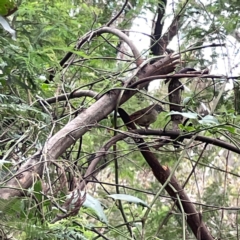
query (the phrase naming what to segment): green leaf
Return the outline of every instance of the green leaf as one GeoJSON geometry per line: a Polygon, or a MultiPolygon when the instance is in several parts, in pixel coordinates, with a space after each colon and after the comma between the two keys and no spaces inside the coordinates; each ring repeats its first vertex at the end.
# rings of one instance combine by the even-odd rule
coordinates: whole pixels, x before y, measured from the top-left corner
{"type": "Polygon", "coordinates": [[[175,114],[182,115],[184,117],[191,119],[197,119],[198,118],[198,114],[196,113],[188,112],[184,112],[172,111],[168,114],[167,115],[167,116],[172,115],[177,115],[175,114]]]}
{"type": "MultiPolygon", "coordinates": [[[[107,224],[108,222],[105,214],[104,213],[103,209],[100,202],[96,199],[87,193],[86,195],[86,199],[84,203],[83,202],[83,206],[91,209],[95,211],[95,212],[99,218],[99,220],[107,224]]],[[[82,195],[85,192],[81,192],[82,195]]]]}
{"type": "Polygon", "coordinates": [[[134,196],[125,194],[113,194],[111,195],[107,195],[110,197],[116,200],[121,200],[134,203],[139,204],[141,205],[149,208],[149,205],[140,199],[134,196]]]}
{"type": "Polygon", "coordinates": [[[220,129],[225,130],[231,133],[235,133],[236,132],[236,128],[232,127],[233,126],[229,126],[225,125],[227,126],[221,126],[220,129]]]}
{"type": "Polygon", "coordinates": [[[9,216],[12,214],[19,214],[22,210],[22,200],[17,198],[14,198],[6,200],[4,199],[0,199],[0,213],[9,214],[9,216]]]}
{"type": "Polygon", "coordinates": [[[7,15],[11,12],[16,8],[14,1],[10,0],[1,0],[0,3],[0,15],[6,16],[7,15]]]}
{"type": "Polygon", "coordinates": [[[34,193],[35,197],[40,201],[38,202],[42,201],[42,194],[41,193],[42,189],[42,185],[41,181],[37,181],[34,185],[34,193]]]}
{"type": "Polygon", "coordinates": [[[208,115],[202,118],[202,119],[198,121],[200,124],[207,125],[215,125],[219,124],[218,120],[214,117],[212,115],[208,115]]]}
{"type": "Polygon", "coordinates": [[[192,126],[188,126],[187,124],[187,126],[183,126],[183,124],[179,124],[179,128],[182,130],[189,132],[192,132],[196,130],[196,128],[192,126]]]}
{"type": "MultiPolygon", "coordinates": [[[[83,204],[84,207],[92,209],[96,214],[98,216],[99,220],[107,224],[108,222],[105,214],[104,213],[103,209],[100,202],[87,193],[86,194],[86,198],[83,204]]],[[[81,191],[80,194],[82,196],[79,196],[78,192],[76,191],[74,191],[74,192],[68,195],[67,194],[67,199],[69,199],[73,198],[71,202],[72,205],[76,203],[77,200],[78,202],[79,197],[84,197],[85,192],[81,191]],[[72,195],[73,194],[75,195],[72,195]]]]}
{"type": "Polygon", "coordinates": [[[10,27],[9,23],[0,15],[0,23],[5,30],[8,31],[11,35],[13,40],[16,40],[16,31],[10,27]]]}
{"type": "Polygon", "coordinates": [[[187,97],[183,100],[183,104],[184,106],[188,105],[188,103],[193,99],[191,97],[187,97]]]}

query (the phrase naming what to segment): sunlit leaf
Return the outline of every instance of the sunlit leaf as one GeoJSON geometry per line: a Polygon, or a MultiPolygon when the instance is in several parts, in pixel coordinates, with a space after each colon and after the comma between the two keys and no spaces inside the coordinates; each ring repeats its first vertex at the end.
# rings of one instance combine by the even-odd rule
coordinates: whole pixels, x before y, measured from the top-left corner
{"type": "Polygon", "coordinates": [[[103,209],[100,202],[95,198],[94,198],[90,195],[87,193],[86,195],[86,199],[83,204],[83,206],[86,206],[84,207],[90,208],[95,211],[100,220],[101,221],[107,224],[108,222],[105,214],[104,213],[103,209]]]}
{"type": "Polygon", "coordinates": [[[5,30],[7,31],[12,35],[12,39],[15,40],[16,40],[16,31],[10,27],[9,23],[1,16],[0,17],[0,23],[5,30]]]}
{"type": "Polygon", "coordinates": [[[167,116],[179,114],[177,115],[181,115],[186,118],[193,119],[197,119],[198,118],[198,114],[197,113],[189,112],[183,112],[171,111],[171,112],[167,114],[167,116]]]}
{"type": "Polygon", "coordinates": [[[212,115],[208,115],[202,118],[202,119],[198,121],[200,124],[209,125],[213,125],[211,124],[215,125],[219,124],[218,120],[213,116],[212,115]]]}
{"type": "Polygon", "coordinates": [[[138,198],[137,197],[125,194],[112,194],[107,196],[110,197],[116,200],[121,200],[133,203],[139,204],[146,207],[149,207],[147,203],[138,198]]]}

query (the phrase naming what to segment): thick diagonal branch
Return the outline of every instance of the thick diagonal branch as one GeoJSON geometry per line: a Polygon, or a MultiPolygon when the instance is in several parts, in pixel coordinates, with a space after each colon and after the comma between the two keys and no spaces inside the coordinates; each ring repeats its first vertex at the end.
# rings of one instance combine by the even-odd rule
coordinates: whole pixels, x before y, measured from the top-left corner
{"type": "MultiPolygon", "coordinates": [[[[118,97],[121,90],[112,90],[103,96],[97,101],[93,104],[87,109],[82,111],[78,116],[66,125],[46,142],[43,152],[45,159],[50,161],[56,159],[63,154],[66,150],[68,148],[87,132],[88,132],[91,127],[111,113],[115,108],[118,97]]],[[[16,174],[4,187],[0,189],[0,198],[7,198],[15,196],[19,196],[23,193],[25,189],[29,188],[32,184],[34,180],[34,173],[41,175],[42,163],[30,158],[19,170],[16,174]],[[29,166],[36,166],[30,170],[29,170],[29,166]],[[19,172],[21,172],[21,176],[19,176],[19,172]]],[[[174,71],[176,63],[178,65],[178,57],[167,56],[165,59],[161,60],[161,66],[157,65],[153,66],[150,65],[145,67],[144,70],[140,69],[138,73],[134,77],[139,79],[156,74],[156,70],[158,74],[166,74],[166,68],[170,72],[174,71]]],[[[121,104],[125,102],[134,95],[137,91],[125,91],[121,99],[121,104]]],[[[144,87],[144,83],[141,87],[144,87]]]]}

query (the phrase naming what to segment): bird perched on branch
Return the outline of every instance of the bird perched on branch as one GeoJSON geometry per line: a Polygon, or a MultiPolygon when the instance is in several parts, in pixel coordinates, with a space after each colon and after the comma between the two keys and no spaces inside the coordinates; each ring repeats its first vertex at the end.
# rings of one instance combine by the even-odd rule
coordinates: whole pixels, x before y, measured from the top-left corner
{"type": "Polygon", "coordinates": [[[132,121],[136,123],[137,125],[145,127],[147,130],[149,126],[149,125],[153,123],[157,120],[158,114],[160,114],[162,112],[167,112],[158,104],[153,104],[147,107],[142,109],[135,112],[129,116],[131,120],[132,121]]]}

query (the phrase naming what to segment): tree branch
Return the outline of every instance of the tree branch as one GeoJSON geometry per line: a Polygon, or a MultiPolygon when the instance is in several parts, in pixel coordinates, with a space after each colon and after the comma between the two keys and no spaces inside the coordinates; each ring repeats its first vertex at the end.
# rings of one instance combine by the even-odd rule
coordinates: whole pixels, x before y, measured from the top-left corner
{"type": "Polygon", "coordinates": [[[100,96],[99,93],[95,92],[91,90],[79,90],[69,93],[60,95],[56,97],[52,97],[45,100],[43,101],[50,104],[54,103],[71,99],[75,98],[84,97],[91,97],[97,100],[101,97],[100,96]]]}
{"type": "MultiPolygon", "coordinates": [[[[70,122],[65,125],[64,127],[48,140],[46,141],[44,149],[42,151],[46,160],[56,159],[63,154],[66,150],[68,148],[87,132],[88,132],[90,128],[109,114],[115,109],[118,97],[121,90],[112,90],[103,96],[97,101],[91,105],[88,109],[83,110],[79,115],[70,122]]],[[[26,189],[30,187],[33,182],[26,179],[32,179],[33,171],[26,170],[26,168],[32,160],[31,158],[21,167],[16,174],[21,173],[26,181],[20,181],[16,178],[11,179],[4,187],[0,189],[0,198],[4,198],[7,199],[14,196],[18,196],[22,195],[24,189],[26,189]],[[21,189],[17,190],[12,189],[13,186],[17,187],[21,186],[22,190],[21,189]]],[[[158,72],[161,74],[165,74],[167,69],[170,72],[174,71],[177,61],[176,57],[167,56],[167,57],[160,62],[158,72]]],[[[139,71],[134,77],[140,79],[145,77],[150,76],[156,71],[156,67],[147,67],[143,69],[141,67],[139,71]]],[[[133,96],[137,92],[133,91],[125,91],[121,99],[121,104],[125,102],[133,96]]],[[[39,161],[39,163],[34,171],[41,175],[41,171],[38,169],[41,169],[43,163],[39,161]]],[[[140,88],[144,87],[144,83],[140,88]]]]}
{"type": "MultiPolygon", "coordinates": [[[[95,168],[102,157],[106,155],[107,152],[112,145],[125,138],[131,136],[136,142],[141,153],[150,167],[151,167],[153,173],[157,180],[163,185],[168,179],[172,175],[172,176],[166,185],[165,189],[174,201],[178,196],[181,201],[181,205],[177,200],[176,205],[181,212],[181,206],[183,207],[185,215],[187,219],[188,224],[197,238],[203,240],[214,240],[201,218],[200,213],[197,212],[194,205],[190,200],[184,190],[178,182],[176,178],[171,173],[169,168],[166,166],[162,166],[142,138],[135,134],[138,133],[145,135],[146,131],[149,135],[161,135],[165,132],[161,131],[147,130],[135,130],[128,132],[119,134],[115,136],[106,143],[99,151],[87,170],[84,177],[84,180],[81,184],[82,189],[88,180],[94,172],[95,168]]],[[[191,136],[187,135],[189,138],[191,136]]]]}

